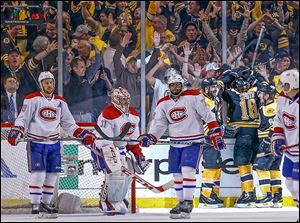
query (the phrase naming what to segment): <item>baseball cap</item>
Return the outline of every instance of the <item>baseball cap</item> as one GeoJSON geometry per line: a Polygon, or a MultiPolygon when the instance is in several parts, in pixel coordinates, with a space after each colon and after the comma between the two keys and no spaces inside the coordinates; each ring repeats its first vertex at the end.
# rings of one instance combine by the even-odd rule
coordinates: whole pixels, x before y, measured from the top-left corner
{"type": "Polygon", "coordinates": [[[212,70],[218,70],[221,68],[219,67],[218,66],[216,63],[212,62],[213,63],[208,63],[206,66],[205,70],[207,71],[212,70]]]}
{"type": "Polygon", "coordinates": [[[83,24],[79,25],[78,25],[74,34],[72,34],[76,37],[79,37],[83,35],[84,34],[88,34],[90,30],[88,26],[83,24]]]}
{"type": "Polygon", "coordinates": [[[12,47],[14,48],[10,48],[8,52],[8,54],[9,54],[13,52],[18,52],[16,53],[21,54],[18,48],[19,47],[12,47]]]}

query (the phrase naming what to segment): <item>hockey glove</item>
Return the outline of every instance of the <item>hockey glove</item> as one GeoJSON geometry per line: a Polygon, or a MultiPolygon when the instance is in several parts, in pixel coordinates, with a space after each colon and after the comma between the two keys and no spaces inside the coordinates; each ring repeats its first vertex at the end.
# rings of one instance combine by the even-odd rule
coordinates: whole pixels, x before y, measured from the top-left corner
{"type": "Polygon", "coordinates": [[[267,153],[271,152],[271,143],[269,138],[264,138],[260,143],[258,149],[258,153],[267,153]]]}
{"type": "Polygon", "coordinates": [[[151,145],[155,145],[157,143],[157,139],[154,135],[150,134],[142,134],[144,135],[140,135],[138,138],[138,142],[139,141],[142,147],[149,147],[151,145]]]}
{"type": "Polygon", "coordinates": [[[131,157],[131,159],[133,166],[134,170],[139,174],[144,174],[145,171],[149,168],[150,164],[146,159],[145,161],[145,157],[142,152],[140,146],[139,148],[139,144],[135,145],[127,145],[126,147],[128,151],[128,153],[131,157]]]}
{"type": "Polygon", "coordinates": [[[18,143],[18,139],[22,138],[24,135],[24,128],[20,126],[13,126],[10,131],[8,137],[8,141],[12,146],[16,146],[18,143]]]}
{"type": "Polygon", "coordinates": [[[214,147],[214,149],[219,150],[221,150],[226,149],[226,145],[225,145],[223,136],[222,135],[222,131],[220,127],[215,127],[210,130],[208,134],[213,143],[214,147]]]}
{"type": "Polygon", "coordinates": [[[76,129],[73,135],[74,137],[78,138],[82,138],[82,142],[84,145],[88,145],[93,144],[96,138],[96,136],[91,132],[87,130],[81,128],[77,128],[79,129],[76,129]]]}
{"type": "Polygon", "coordinates": [[[271,142],[271,149],[273,153],[277,156],[282,156],[283,153],[282,150],[286,144],[285,138],[283,134],[281,133],[273,133],[272,139],[271,142]]]}

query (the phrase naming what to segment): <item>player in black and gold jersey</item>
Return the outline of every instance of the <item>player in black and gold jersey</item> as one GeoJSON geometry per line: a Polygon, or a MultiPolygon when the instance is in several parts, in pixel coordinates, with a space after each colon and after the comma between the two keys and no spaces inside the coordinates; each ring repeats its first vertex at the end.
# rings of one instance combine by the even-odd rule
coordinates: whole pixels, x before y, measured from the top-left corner
{"type": "MultiPolygon", "coordinates": [[[[221,166],[222,160],[220,151],[214,149],[214,147],[205,145],[203,149],[203,162],[202,164],[204,168],[202,176],[201,195],[200,193],[199,206],[197,207],[212,207],[210,208],[224,207],[224,202],[219,198],[219,194],[221,171],[221,166]]],[[[214,78],[205,78],[201,83],[201,90],[205,97],[205,101],[209,106],[216,116],[216,119],[219,125],[222,125],[221,112],[221,108],[220,97],[218,97],[219,88],[217,80],[214,78]]],[[[206,124],[204,126],[204,131],[205,135],[208,136],[208,128],[206,124]]],[[[207,137],[206,138],[206,142],[212,144],[211,140],[207,137]]]]}
{"type": "MultiPolygon", "coordinates": [[[[236,129],[236,134],[235,136],[236,140],[234,148],[234,164],[238,167],[241,180],[242,194],[236,202],[235,207],[254,207],[256,199],[254,191],[252,168],[252,164],[256,155],[258,143],[258,135],[257,130],[259,125],[258,104],[259,100],[256,91],[256,87],[253,87],[253,83],[249,82],[249,77],[252,78],[253,74],[247,74],[248,78],[246,79],[244,74],[245,70],[241,69],[236,71],[237,77],[231,84],[231,88],[223,90],[222,97],[228,104],[228,125],[236,129]]],[[[250,72],[249,68],[246,72],[250,72]]]]}
{"type": "MultiPolygon", "coordinates": [[[[265,156],[261,157],[257,157],[252,168],[256,170],[259,179],[259,183],[260,187],[263,197],[256,201],[256,207],[282,207],[282,197],[281,176],[280,171],[281,157],[272,154],[265,156]]],[[[259,115],[260,117],[260,125],[258,131],[259,140],[258,155],[262,154],[267,154],[271,152],[270,139],[271,141],[273,119],[276,114],[277,103],[275,99],[276,91],[276,87],[272,85],[268,84],[262,84],[258,89],[258,95],[260,99],[259,115]]]]}

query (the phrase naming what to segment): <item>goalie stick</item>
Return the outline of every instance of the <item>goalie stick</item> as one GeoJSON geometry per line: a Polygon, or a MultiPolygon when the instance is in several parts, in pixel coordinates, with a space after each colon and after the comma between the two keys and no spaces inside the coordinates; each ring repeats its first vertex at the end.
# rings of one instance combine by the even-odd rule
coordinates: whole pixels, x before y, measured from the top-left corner
{"type": "Polygon", "coordinates": [[[130,122],[126,122],[123,131],[121,132],[119,136],[115,137],[110,137],[105,134],[97,124],[95,127],[96,130],[104,139],[114,141],[120,140],[127,134],[131,127],[131,123],[130,122]]]}
{"type": "MultiPolygon", "coordinates": [[[[144,186],[148,189],[155,193],[160,193],[165,191],[169,189],[174,186],[174,181],[172,180],[160,186],[155,186],[150,183],[139,176],[137,175],[133,172],[127,168],[123,166],[121,166],[121,172],[122,172],[128,176],[131,176],[136,179],[136,181],[144,186]]],[[[96,150],[90,147],[86,146],[85,146],[97,155],[101,157],[103,157],[101,153],[96,150]]]]}

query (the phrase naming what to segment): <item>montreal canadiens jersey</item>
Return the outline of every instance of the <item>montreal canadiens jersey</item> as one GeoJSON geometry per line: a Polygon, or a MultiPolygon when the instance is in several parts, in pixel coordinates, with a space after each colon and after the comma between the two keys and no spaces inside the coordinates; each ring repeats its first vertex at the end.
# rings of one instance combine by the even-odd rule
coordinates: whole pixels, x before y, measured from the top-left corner
{"type": "MultiPolygon", "coordinates": [[[[131,123],[131,127],[125,137],[123,137],[124,140],[137,139],[140,133],[139,130],[139,117],[137,111],[133,108],[130,107],[128,116],[122,112],[114,106],[110,105],[104,109],[98,118],[97,124],[106,135],[110,137],[115,137],[119,135],[124,129],[126,123],[129,122],[131,123]]],[[[106,145],[113,144],[120,149],[124,149],[128,145],[138,145],[138,142],[114,142],[106,140],[96,140],[96,146],[100,148],[106,145]]],[[[100,135],[97,136],[101,137],[100,135]]]]}
{"type": "MultiPolygon", "coordinates": [[[[59,137],[60,133],[60,126],[66,131],[68,135],[73,135],[74,131],[78,128],[65,100],[62,96],[55,95],[49,100],[43,96],[43,94],[39,92],[35,92],[26,96],[20,113],[15,122],[15,126],[20,126],[24,128],[30,138],[37,139],[47,139],[45,138],[55,139],[59,137]]],[[[43,142],[43,144],[53,144],[57,142],[51,140],[43,142]]]]}
{"type": "Polygon", "coordinates": [[[292,99],[287,96],[283,93],[280,93],[279,97],[278,98],[277,113],[274,119],[273,128],[274,126],[274,133],[284,133],[287,147],[288,146],[295,146],[286,150],[286,154],[291,157],[299,156],[299,94],[298,94],[292,99]]]}
{"type": "MultiPolygon", "coordinates": [[[[150,127],[149,134],[153,134],[158,140],[168,128],[169,133],[170,141],[187,141],[200,142],[204,140],[204,132],[203,121],[207,123],[215,123],[217,126],[215,115],[211,110],[211,108],[206,104],[204,95],[196,90],[185,90],[176,101],[169,96],[166,96],[160,99],[154,113],[154,118],[152,122],[150,127]]],[[[176,147],[184,147],[184,145],[176,145],[176,147]]]]}

